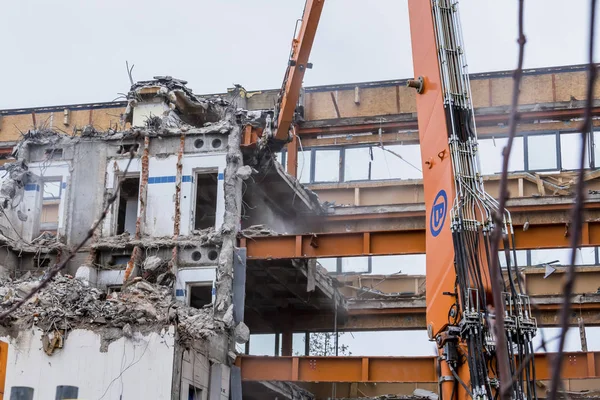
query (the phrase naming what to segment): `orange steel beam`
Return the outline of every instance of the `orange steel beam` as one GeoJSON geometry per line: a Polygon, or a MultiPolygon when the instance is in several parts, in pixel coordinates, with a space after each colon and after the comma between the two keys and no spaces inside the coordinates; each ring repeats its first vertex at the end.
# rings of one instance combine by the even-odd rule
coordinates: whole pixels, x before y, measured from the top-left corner
{"type": "Polygon", "coordinates": [[[237,358],[236,365],[240,367],[242,372],[242,379],[248,381],[261,381],[266,380],[275,381],[310,382],[436,382],[436,359],[432,357],[275,357],[253,356],[242,356],[237,358]]]}
{"type": "MultiPolygon", "coordinates": [[[[348,125],[340,125],[336,120],[332,120],[331,126],[307,127],[300,126],[297,130],[297,133],[302,136],[317,135],[329,135],[375,131],[381,128],[385,131],[394,130],[413,130],[418,128],[417,119],[415,118],[404,121],[398,121],[370,123],[360,123],[348,125]]],[[[581,117],[585,109],[579,108],[572,109],[537,111],[523,111],[520,115],[520,122],[541,119],[565,119],[581,117]]],[[[508,123],[508,114],[504,113],[496,114],[480,114],[475,116],[476,125],[493,125],[503,123],[508,123]]],[[[600,106],[592,109],[593,115],[600,115],[600,106]]],[[[311,120],[304,124],[310,124],[311,120]]]]}
{"type": "Polygon", "coordinates": [[[278,113],[277,129],[275,133],[275,138],[279,140],[287,141],[290,127],[292,123],[302,84],[305,72],[308,67],[308,61],[318,26],[319,21],[325,0],[307,0],[305,7],[299,34],[293,39],[290,63],[286,72],[283,91],[280,94],[281,98],[278,113]]]}
{"type": "MultiPolygon", "coordinates": [[[[412,208],[410,211],[398,210],[394,210],[394,205],[389,206],[389,212],[382,212],[374,213],[368,210],[360,211],[357,206],[357,211],[353,213],[343,214],[336,214],[321,216],[317,216],[320,220],[324,219],[326,222],[333,221],[347,221],[358,220],[379,219],[384,218],[388,219],[399,218],[424,217],[425,213],[424,204],[408,205],[397,205],[400,210],[404,206],[412,208]]],[[[511,205],[509,200],[508,210],[512,213],[523,213],[528,212],[540,214],[545,212],[564,211],[569,211],[572,207],[572,203],[556,204],[551,204],[511,205]]],[[[600,209],[600,201],[591,201],[584,204],[584,210],[595,210],[600,209]]],[[[319,191],[319,186],[308,187],[314,190],[319,191]]],[[[573,199],[566,199],[570,201],[573,199]]]]}
{"type": "MultiPolygon", "coordinates": [[[[347,257],[373,255],[388,255],[421,254],[426,252],[426,234],[424,229],[395,230],[372,232],[329,233],[321,234],[287,235],[240,238],[240,246],[247,248],[247,259],[280,259],[303,258],[347,257]]],[[[569,247],[569,233],[567,227],[563,224],[545,224],[543,225],[530,225],[526,232],[519,226],[515,227],[515,245],[517,249],[558,248],[564,248],[569,247]]],[[[582,246],[600,246],[600,222],[586,222],[583,227],[582,238],[582,246]]],[[[436,245],[434,251],[440,251],[436,245]]]]}
{"type": "MultiPolygon", "coordinates": [[[[276,357],[254,356],[239,356],[235,364],[241,368],[242,379],[246,381],[279,381],[302,382],[365,382],[369,383],[392,382],[415,383],[437,383],[436,362],[436,357],[276,357]]],[[[577,379],[600,378],[600,352],[570,352],[563,355],[563,379],[577,379]]],[[[535,355],[536,375],[537,380],[546,380],[551,378],[551,366],[556,353],[540,353],[535,355]]]]}

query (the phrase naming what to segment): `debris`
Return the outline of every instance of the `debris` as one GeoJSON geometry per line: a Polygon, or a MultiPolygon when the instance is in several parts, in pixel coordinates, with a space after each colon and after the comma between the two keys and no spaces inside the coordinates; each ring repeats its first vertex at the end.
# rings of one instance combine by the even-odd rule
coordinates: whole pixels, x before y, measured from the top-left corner
{"type": "Polygon", "coordinates": [[[123,333],[124,336],[129,338],[133,336],[133,331],[131,325],[128,323],[124,325],[122,329],[123,333]]]}
{"type": "Polygon", "coordinates": [[[223,316],[223,320],[224,324],[228,327],[230,327],[232,326],[234,321],[233,316],[233,306],[231,303],[227,309],[227,310],[223,316]]]}
{"type": "Polygon", "coordinates": [[[253,173],[257,173],[257,171],[252,168],[252,167],[248,165],[244,165],[244,166],[239,167],[236,173],[237,176],[244,180],[248,179],[253,173]]]}
{"type": "Polygon", "coordinates": [[[248,342],[249,340],[250,335],[250,331],[248,327],[244,322],[240,322],[235,328],[234,333],[235,339],[238,344],[244,344],[248,342]]]}
{"type": "Polygon", "coordinates": [[[49,357],[53,354],[55,349],[63,348],[64,342],[64,333],[58,330],[54,330],[54,331],[46,334],[42,336],[42,344],[45,352],[49,357]]]}
{"type": "MultiPolygon", "coordinates": [[[[27,329],[34,325],[46,331],[55,327],[66,331],[78,328],[87,329],[118,328],[122,335],[133,335],[133,326],[137,330],[159,330],[177,321],[177,327],[181,340],[192,340],[203,339],[224,331],[224,325],[213,318],[211,308],[195,309],[175,300],[172,289],[163,286],[155,285],[143,280],[133,282],[118,293],[113,293],[107,298],[105,292],[86,285],[77,279],[60,275],[41,290],[34,299],[18,309],[5,320],[0,322],[4,326],[14,326],[18,330],[27,329]]],[[[7,309],[37,286],[38,282],[26,276],[26,280],[8,281],[0,281],[1,295],[0,311],[7,309]]]]}
{"type": "Polygon", "coordinates": [[[278,233],[269,228],[264,225],[253,225],[244,229],[240,233],[243,237],[252,238],[250,237],[270,236],[274,236],[278,235],[278,233]]]}
{"type": "Polygon", "coordinates": [[[431,391],[423,389],[418,388],[413,391],[413,395],[416,396],[430,399],[431,400],[438,400],[439,396],[435,393],[431,391]]]}

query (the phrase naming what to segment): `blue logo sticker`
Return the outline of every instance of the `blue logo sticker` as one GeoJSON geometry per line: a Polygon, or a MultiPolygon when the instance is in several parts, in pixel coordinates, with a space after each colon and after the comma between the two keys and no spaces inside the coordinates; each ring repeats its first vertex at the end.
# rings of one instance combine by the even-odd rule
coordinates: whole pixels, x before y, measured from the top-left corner
{"type": "Polygon", "coordinates": [[[443,228],[446,217],[447,209],[447,196],[445,190],[440,190],[436,196],[433,203],[430,218],[430,231],[433,236],[437,237],[443,228]]]}

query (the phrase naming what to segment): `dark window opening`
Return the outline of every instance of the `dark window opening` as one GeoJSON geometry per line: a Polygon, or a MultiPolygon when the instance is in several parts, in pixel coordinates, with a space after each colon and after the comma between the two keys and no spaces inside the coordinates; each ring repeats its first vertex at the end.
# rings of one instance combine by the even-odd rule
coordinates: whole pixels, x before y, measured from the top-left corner
{"type": "Polygon", "coordinates": [[[131,144],[126,144],[120,145],[118,150],[117,153],[121,155],[130,153],[132,150],[135,154],[138,151],[139,147],[139,143],[135,143],[131,144]]]}
{"type": "Polygon", "coordinates": [[[204,306],[212,303],[212,285],[203,285],[199,286],[190,286],[190,306],[196,308],[201,308],[204,306]]]}
{"type": "Polygon", "coordinates": [[[49,257],[39,256],[41,257],[36,257],[35,260],[36,267],[39,269],[45,269],[49,267],[51,262],[51,260],[49,257]]]}
{"type": "Polygon", "coordinates": [[[189,385],[188,398],[188,400],[200,400],[202,397],[202,390],[191,385],[189,385]]]}
{"type": "Polygon", "coordinates": [[[59,400],[76,399],[78,398],[78,387],[70,386],[57,386],[55,400],[59,400]]]}
{"type": "Polygon", "coordinates": [[[136,177],[137,178],[125,178],[122,183],[120,190],[118,207],[117,226],[117,235],[124,233],[126,231],[133,235],[136,231],[139,191],[140,179],[136,177]]]}
{"type": "Polygon", "coordinates": [[[130,260],[132,255],[128,254],[112,254],[108,262],[109,266],[126,266],[130,260]]]}
{"type": "Polygon", "coordinates": [[[30,387],[16,387],[16,386],[11,388],[10,400],[33,400],[34,393],[34,389],[30,387]]]}
{"type": "Polygon", "coordinates": [[[44,153],[47,160],[57,160],[62,158],[63,156],[63,149],[57,148],[52,148],[50,149],[46,149],[44,153]]]}
{"type": "Polygon", "coordinates": [[[201,173],[196,176],[196,193],[195,216],[195,229],[199,230],[214,227],[216,219],[218,172],[212,173],[201,173]]]}

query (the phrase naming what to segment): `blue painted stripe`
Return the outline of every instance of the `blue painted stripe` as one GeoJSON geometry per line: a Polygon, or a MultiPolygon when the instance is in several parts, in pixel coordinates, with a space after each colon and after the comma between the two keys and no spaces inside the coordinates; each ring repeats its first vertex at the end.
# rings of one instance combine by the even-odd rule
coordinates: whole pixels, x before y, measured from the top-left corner
{"type": "MultiPolygon", "coordinates": [[[[169,183],[175,183],[176,181],[176,176],[161,176],[157,177],[149,177],[148,180],[148,184],[169,183]]],[[[182,176],[182,182],[193,182],[193,177],[190,175],[186,175],[182,176]]],[[[218,176],[218,180],[224,180],[224,174],[219,172],[218,176]]]]}
{"type": "Polygon", "coordinates": [[[176,289],[176,297],[184,297],[185,295],[185,289],[176,289]]]}
{"type": "Polygon", "coordinates": [[[149,177],[148,180],[148,184],[168,183],[175,183],[176,181],[176,176],[161,176],[157,177],[149,177]]]}
{"type": "Polygon", "coordinates": [[[39,185],[35,184],[26,184],[24,188],[26,192],[27,191],[39,191],[39,185]]]}

